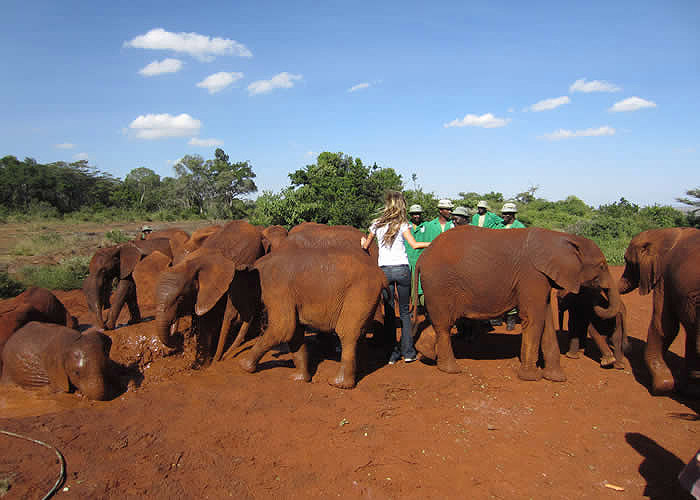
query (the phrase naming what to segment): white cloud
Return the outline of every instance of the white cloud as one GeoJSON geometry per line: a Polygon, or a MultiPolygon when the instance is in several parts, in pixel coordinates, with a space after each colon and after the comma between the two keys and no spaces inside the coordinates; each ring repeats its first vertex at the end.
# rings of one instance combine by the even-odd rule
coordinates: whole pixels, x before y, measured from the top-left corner
{"type": "Polygon", "coordinates": [[[200,60],[207,61],[213,60],[215,56],[226,55],[234,55],[244,57],[252,57],[250,50],[244,45],[234,40],[216,37],[212,38],[196,33],[177,33],[169,32],[161,28],[151,29],[147,34],[137,36],[131,40],[124,42],[124,47],[128,47],[159,50],[171,50],[175,52],[186,53],[200,60]]]}
{"type": "Polygon", "coordinates": [[[85,160],[89,160],[88,155],[86,152],[83,152],[73,155],[73,160],[78,161],[85,160]]]}
{"type": "Polygon", "coordinates": [[[56,144],[55,147],[59,149],[72,149],[76,146],[74,144],[70,143],[59,143],[61,144],[56,144]]]}
{"type": "Polygon", "coordinates": [[[184,113],[177,116],[173,116],[169,114],[150,114],[138,116],[128,127],[134,131],[137,138],[149,140],[171,137],[184,137],[197,135],[201,127],[201,122],[184,113]]]}
{"type": "Polygon", "coordinates": [[[570,98],[567,96],[561,96],[561,97],[546,99],[538,102],[525,109],[535,112],[539,112],[554,109],[562,105],[570,103],[570,98]]]}
{"type": "Polygon", "coordinates": [[[597,92],[616,92],[621,90],[621,88],[612,83],[606,81],[596,80],[588,82],[584,79],[578,79],[569,88],[569,93],[580,92],[586,93],[597,92]]]}
{"type": "Polygon", "coordinates": [[[617,131],[613,128],[608,126],[602,126],[596,129],[592,128],[574,131],[562,129],[556,131],[548,134],[544,134],[542,137],[549,140],[558,140],[576,137],[610,136],[614,135],[617,131]]]}
{"type": "Polygon", "coordinates": [[[647,100],[634,96],[618,102],[608,109],[608,111],[615,112],[623,112],[634,111],[645,108],[653,108],[657,106],[655,102],[647,100]]]}
{"type": "Polygon", "coordinates": [[[212,138],[208,139],[200,139],[195,137],[189,140],[187,144],[200,147],[211,147],[224,145],[222,140],[212,138]]]}
{"type": "Polygon", "coordinates": [[[370,84],[365,82],[352,86],[349,90],[348,88],[348,92],[354,92],[360,90],[365,89],[370,87],[370,84]]]}
{"type": "Polygon", "coordinates": [[[468,114],[462,119],[456,119],[451,122],[444,124],[444,128],[472,126],[486,128],[497,128],[506,126],[511,120],[510,118],[506,119],[496,117],[490,113],[486,113],[486,114],[479,116],[472,114],[468,114]]]}
{"type": "Polygon", "coordinates": [[[169,73],[175,73],[182,69],[183,64],[179,59],[167,58],[161,61],[153,61],[139,71],[139,74],[149,77],[152,76],[169,73]]]}
{"type": "Polygon", "coordinates": [[[239,80],[243,77],[243,73],[239,72],[221,72],[210,75],[200,82],[195,85],[198,87],[208,89],[209,94],[213,94],[219,92],[239,80]]]}
{"type": "Polygon", "coordinates": [[[276,75],[269,80],[260,80],[252,82],[247,88],[250,95],[254,95],[269,92],[276,88],[290,88],[294,86],[294,80],[302,80],[302,75],[291,74],[286,72],[283,72],[276,75]]]}

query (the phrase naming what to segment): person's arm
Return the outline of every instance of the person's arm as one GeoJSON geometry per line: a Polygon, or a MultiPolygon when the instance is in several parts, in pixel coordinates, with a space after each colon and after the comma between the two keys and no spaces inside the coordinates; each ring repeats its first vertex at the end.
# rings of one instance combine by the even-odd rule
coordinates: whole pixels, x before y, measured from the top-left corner
{"type": "Polygon", "coordinates": [[[361,246],[363,250],[367,251],[374,237],[374,235],[371,231],[366,237],[364,235],[361,239],[361,246]]]}
{"type": "Polygon", "coordinates": [[[413,249],[421,249],[426,248],[431,244],[428,242],[420,242],[416,241],[410,229],[407,229],[402,232],[404,238],[413,249]]]}

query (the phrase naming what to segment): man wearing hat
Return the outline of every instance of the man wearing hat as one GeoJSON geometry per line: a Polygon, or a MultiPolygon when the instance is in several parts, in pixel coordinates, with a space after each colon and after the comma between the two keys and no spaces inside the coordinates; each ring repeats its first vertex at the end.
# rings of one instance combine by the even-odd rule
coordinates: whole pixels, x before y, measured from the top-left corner
{"type": "MultiPolygon", "coordinates": [[[[454,227],[454,224],[451,220],[451,211],[454,206],[451,200],[447,199],[441,199],[438,203],[438,217],[429,221],[424,222],[420,227],[419,231],[413,233],[416,241],[427,242],[432,242],[438,236],[445,231],[454,227]]],[[[420,280],[418,284],[419,304],[423,304],[423,293],[420,280]]],[[[421,252],[423,250],[419,250],[416,256],[416,262],[421,252]]],[[[412,271],[415,265],[415,261],[412,267],[412,271]]]]}
{"type": "MultiPolygon", "coordinates": [[[[423,210],[421,205],[417,204],[413,204],[409,208],[408,212],[411,225],[410,229],[416,241],[421,241],[421,235],[425,230],[422,219],[423,215],[423,210]]],[[[416,262],[422,251],[422,249],[415,249],[410,246],[406,240],[404,242],[412,276],[414,271],[416,262]]]]}
{"type": "Polygon", "coordinates": [[[146,239],[149,234],[153,231],[152,227],[151,227],[147,225],[143,225],[141,229],[141,239],[144,240],[146,239]]]}
{"type": "Polygon", "coordinates": [[[501,211],[503,222],[505,228],[525,228],[526,226],[516,219],[517,209],[515,203],[507,202],[502,207],[501,211]]]}
{"type": "Polygon", "coordinates": [[[469,224],[469,215],[468,211],[465,207],[459,206],[454,208],[451,213],[453,222],[456,226],[465,225],[469,224]]]}
{"type": "Polygon", "coordinates": [[[487,202],[484,200],[480,200],[477,205],[477,213],[472,218],[471,224],[476,226],[497,229],[503,227],[503,221],[499,216],[494,213],[490,212],[487,202]]]}

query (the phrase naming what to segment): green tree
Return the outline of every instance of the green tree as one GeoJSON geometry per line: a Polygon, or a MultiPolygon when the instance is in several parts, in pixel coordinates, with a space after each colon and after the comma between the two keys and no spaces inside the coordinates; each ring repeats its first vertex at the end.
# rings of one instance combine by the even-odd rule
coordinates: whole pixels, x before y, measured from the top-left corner
{"type": "Polygon", "coordinates": [[[700,227],[700,188],[686,190],[687,197],[680,197],[675,200],[691,207],[688,212],[688,222],[696,227],[700,227]]]}
{"type": "Polygon", "coordinates": [[[157,196],[161,181],[160,177],[152,170],[145,167],[139,167],[131,171],[125,178],[123,183],[127,190],[135,194],[134,204],[138,207],[150,211],[158,209],[158,201],[157,196]]]}

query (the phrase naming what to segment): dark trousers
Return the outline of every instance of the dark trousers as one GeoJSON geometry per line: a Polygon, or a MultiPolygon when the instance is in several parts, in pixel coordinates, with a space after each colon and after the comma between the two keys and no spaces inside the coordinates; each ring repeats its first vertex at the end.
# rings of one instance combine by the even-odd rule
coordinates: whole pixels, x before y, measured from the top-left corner
{"type": "Polygon", "coordinates": [[[384,290],[383,295],[384,303],[388,317],[395,318],[394,310],[395,298],[394,288],[398,292],[399,312],[401,323],[401,338],[400,343],[396,345],[394,351],[399,352],[404,357],[416,357],[417,355],[413,342],[409,309],[411,282],[411,274],[409,265],[398,265],[394,266],[381,266],[389,284],[388,293],[384,290]]]}

